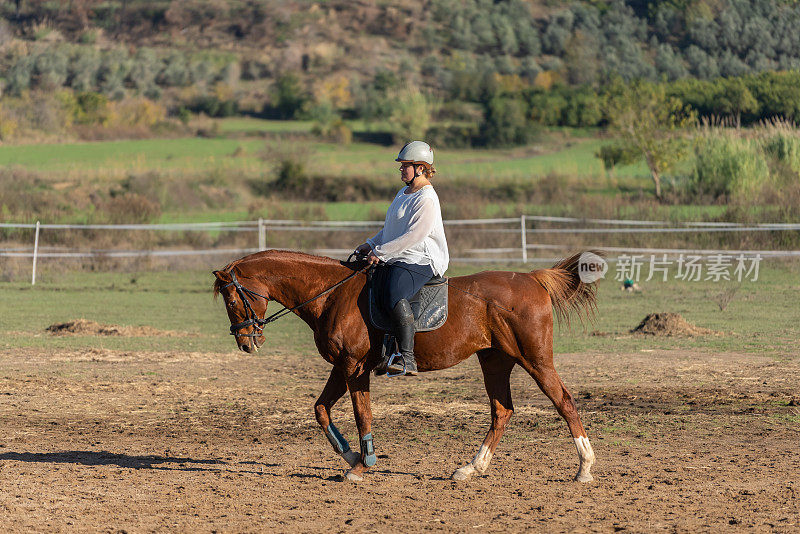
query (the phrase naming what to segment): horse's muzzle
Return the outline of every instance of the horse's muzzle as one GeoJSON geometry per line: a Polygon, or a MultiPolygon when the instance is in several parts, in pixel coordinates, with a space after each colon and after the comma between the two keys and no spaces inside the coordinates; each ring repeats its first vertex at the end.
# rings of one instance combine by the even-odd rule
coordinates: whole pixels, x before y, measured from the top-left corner
{"type": "Polygon", "coordinates": [[[241,342],[237,341],[238,348],[242,351],[250,354],[256,352],[264,344],[265,340],[265,336],[261,336],[257,337],[247,337],[245,342],[241,342]]]}

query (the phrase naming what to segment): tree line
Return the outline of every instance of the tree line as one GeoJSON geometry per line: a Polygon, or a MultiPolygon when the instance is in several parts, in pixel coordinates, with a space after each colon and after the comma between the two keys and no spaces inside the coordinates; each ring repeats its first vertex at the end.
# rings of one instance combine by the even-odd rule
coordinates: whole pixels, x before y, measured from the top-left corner
{"type": "MultiPolygon", "coordinates": [[[[309,35],[325,36],[326,42],[359,53],[358,44],[348,39],[353,30],[360,30],[370,38],[388,38],[401,59],[387,68],[414,72],[425,88],[454,99],[453,93],[466,90],[463,83],[490,73],[516,75],[532,83],[543,73],[567,85],[602,85],[615,78],[675,81],[688,78],[736,77],[771,70],[797,70],[800,66],[800,3],[788,0],[600,0],[565,2],[543,2],[532,12],[531,3],[523,0],[437,0],[410,2],[386,2],[372,8],[371,14],[355,4],[320,5],[310,10],[305,2],[269,0],[246,2],[190,0],[174,1],[124,1],[76,0],[70,2],[26,1],[0,3],[0,12],[12,29],[36,40],[52,23],[74,42],[92,43],[98,30],[105,31],[130,47],[141,34],[153,36],[172,31],[196,30],[196,39],[216,33],[214,42],[225,41],[237,55],[238,69],[244,79],[272,78],[287,68],[250,57],[254,43],[277,49],[303,47],[309,35]],[[386,25],[395,20],[414,22],[407,29],[392,32],[386,25]],[[31,34],[26,28],[46,25],[31,34]]],[[[353,64],[315,65],[313,57],[304,58],[301,70],[314,79],[353,64]]],[[[156,86],[180,83],[184,70],[192,70],[176,57],[169,59],[176,72],[153,80],[156,86]]],[[[356,62],[360,72],[374,72],[378,66],[372,54],[361,54],[356,62]]],[[[195,49],[203,47],[200,43],[187,43],[195,49]]]]}

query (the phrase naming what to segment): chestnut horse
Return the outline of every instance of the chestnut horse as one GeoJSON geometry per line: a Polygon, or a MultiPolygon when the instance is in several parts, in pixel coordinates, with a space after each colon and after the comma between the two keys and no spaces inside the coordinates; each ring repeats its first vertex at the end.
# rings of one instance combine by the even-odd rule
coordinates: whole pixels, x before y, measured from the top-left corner
{"type": "MultiPolygon", "coordinates": [[[[579,253],[548,268],[527,273],[494,271],[449,278],[449,315],[444,325],[437,330],[415,334],[415,352],[420,372],[448,369],[477,353],[491,407],[491,426],[474,460],[453,472],[452,479],[463,480],[486,470],[513,411],[509,380],[513,367],[518,364],[530,374],[566,422],[576,445],[580,464],[575,479],[583,483],[593,480],[590,472],[595,456],[579,416],[575,402],[554,368],[552,347],[553,312],[562,320],[568,320],[571,312],[591,314],[595,307],[595,285],[581,282],[578,273],[579,253]]],[[[250,354],[266,341],[257,320],[265,316],[268,300],[274,300],[288,309],[300,305],[349,277],[346,281],[325,294],[293,311],[311,327],[319,354],[333,366],[326,384],[314,407],[316,418],[334,448],[350,465],[346,478],[357,482],[376,461],[371,435],[370,372],[379,362],[384,332],[373,328],[368,318],[368,298],[363,263],[356,264],[295,252],[270,250],[246,256],[215,272],[214,295],[222,294],[235,338],[240,349],[250,354]],[[361,453],[352,451],[331,420],[331,407],[349,390],[360,439],[361,453]]]]}

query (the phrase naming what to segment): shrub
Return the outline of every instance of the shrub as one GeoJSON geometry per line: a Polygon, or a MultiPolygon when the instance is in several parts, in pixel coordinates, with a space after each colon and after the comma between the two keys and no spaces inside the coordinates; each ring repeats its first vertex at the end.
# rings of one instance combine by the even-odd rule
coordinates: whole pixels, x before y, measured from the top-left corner
{"type": "Polygon", "coordinates": [[[475,145],[479,139],[479,133],[478,124],[446,125],[439,124],[430,128],[426,134],[426,138],[431,145],[442,148],[469,148],[475,145]]]}
{"type": "Polygon", "coordinates": [[[131,64],[127,51],[121,48],[116,48],[106,52],[102,58],[100,68],[98,72],[99,90],[113,99],[121,99],[124,95],[124,82],[130,72],[131,64]]]}
{"type": "Polygon", "coordinates": [[[29,56],[21,56],[16,58],[14,62],[8,70],[6,74],[6,81],[7,91],[11,94],[18,95],[29,88],[31,83],[31,76],[33,71],[34,59],[29,56]]]}
{"type": "Polygon", "coordinates": [[[484,121],[481,128],[483,135],[484,144],[488,146],[508,146],[526,144],[531,141],[535,134],[533,126],[526,118],[528,114],[528,106],[524,100],[511,97],[494,97],[487,103],[484,121]]]}
{"type": "Polygon", "coordinates": [[[607,173],[612,174],[616,166],[627,165],[634,163],[641,158],[641,152],[637,149],[629,145],[615,144],[610,145],[604,145],[595,153],[595,157],[601,160],[607,173]]]}
{"type": "Polygon", "coordinates": [[[51,91],[64,85],[67,78],[67,67],[68,61],[66,56],[61,50],[53,49],[41,53],[36,57],[31,74],[31,84],[33,87],[51,91]]]}
{"type": "Polygon", "coordinates": [[[162,67],[162,63],[151,49],[145,48],[141,48],[137,53],[133,61],[128,77],[129,81],[142,93],[150,92],[155,86],[156,78],[162,67]]]}
{"type": "Polygon", "coordinates": [[[563,113],[568,104],[563,95],[554,91],[549,91],[537,89],[528,94],[528,102],[530,106],[530,115],[532,120],[537,123],[542,125],[555,126],[561,123],[563,113]]]}
{"type": "Polygon", "coordinates": [[[86,91],[95,90],[97,85],[97,76],[101,61],[100,54],[96,49],[89,47],[76,47],[72,54],[68,67],[68,74],[67,83],[74,91],[86,91]]]}
{"type": "Polygon", "coordinates": [[[787,129],[776,129],[774,132],[763,140],[763,148],[766,153],[785,165],[794,172],[800,174],[800,137],[793,132],[787,129]]]}
{"type": "Polygon", "coordinates": [[[14,137],[19,127],[17,119],[12,116],[0,105],[0,141],[8,141],[14,137]]]}
{"type": "Polygon", "coordinates": [[[389,120],[393,129],[392,133],[396,143],[402,143],[416,139],[424,138],[430,125],[432,107],[426,96],[417,89],[409,87],[398,91],[389,92],[389,100],[392,104],[391,114],[389,120]]]}
{"type": "Polygon", "coordinates": [[[116,126],[146,128],[150,128],[166,119],[166,109],[160,104],[141,97],[134,98],[127,98],[121,101],[113,103],[108,126],[116,126]]]}
{"type": "Polygon", "coordinates": [[[296,114],[302,109],[308,98],[301,85],[298,77],[292,73],[285,73],[276,79],[272,92],[272,107],[277,118],[286,120],[294,118],[296,114]]]}
{"type": "MultiPolygon", "coordinates": [[[[306,167],[310,157],[306,147],[294,142],[267,142],[260,157],[270,165],[275,185],[280,188],[291,189],[298,187],[307,182],[306,167]]],[[[258,190],[259,194],[267,195],[269,190],[262,191],[258,190]]]]}
{"type": "Polygon", "coordinates": [[[276,174],[276,178],[274,183],[277,189],[288,191],[295,191],[303,189],[309,182],[309,178],[306,173],[304,162],[294,159],[284,159],[279,162],[276,174]]]}
{"type": "Polygon", "coordinates": [[[695,149],[695,164],[692,174],[691,184],[695,192],[717,198],[722,197],[730,197],[746,200],[759,192],[769,179],[769,168],[764,155],[754,141],[718,131],[713,131],[698,140],[695,149]]]}
{"type": "Polygon", "coordinates": [[[269,77],[270,73],[270,65],[266,62],[256,59],[246,59],[241,66],[241,79],[248,80],[260,80],[269,77]]]}
{"type": "Polygon", "coordinates": [[[159,217],[161,213],[161,208],[159,204],[144,196],[136,193],[129,193],[127,192],[122,194],[101,202],[97,207],[99,212],[103,214],[108,222],[112,224],[138,224],[151,222],[159,217]]]}
{"type": "Polygon", "coordinates": [[[583,91],[571,91],[566,96],[566,105],[561,116],[561,124],[566,126],[579,127],[586,127],[597,126],[603,118],[603,114],[601,108],[601,99],[591,90],[583,91]]]}
{"type": "Polygon", "coordinates": [[[317,102],[311,107],[304,111],[304,118],[315,121],[312,129],[312,133],[325,139],[342,144],[351,144],[353,136],[352,131],[343,120],[330,101],[326,99],[317,102]]]}
{"type": "Polygon", "coordinates": [[[163,206],[167,204],[171,197],[168,185],[170,183],[154,172],[139,174],[131,174],[120,183],[120,189],[112,192],[112,196],[135,196],[148,200],[152,205],[159,206],[163,206]]]}
{"type": "Polygon", "coordinates": [[[78,39],[78,43],[89,45],[93,45],[97,42],[99,35],[99,30],[87,30],[80,35],[78,39]]]}
{"type": "Polygon", "coordinates": [[[68,111],[64,109],[63,98],[59,98],[61,91],[56,94],[41,92],[35,92],[20,99],[17,111],[25,125],[29,128],[50,134],[54,134],[63,131],[64,127],[69,125],[71,121],[68,111]]]}
{"type": "Polygon", "coordinates": [[[212,61],[202,58],[193,59],[189,64],[189,71],[191,83],[202,86],[208,84],[214,80],[216,76],[216,67],[212,61]]]}
{"type": "Polygon", "coordinates": [[[235,115],[238,110],[237,104],[235,100],[222,100],[213,95],[198,96],[189,106],[189,109],[197,113],[203,113],[211,117],[229,117],[235,115]]]}
{"type": "Polygon", "coordinates": [[[188,124],[192,117],[192,113],[188,108],[184,106],[180,106],[176,112],[176,115],[181,122],[185,125],[188,124]]]}
{"type": "Polygon", "coordinates": [[[176,87],[182,87],[188,85],[190,81],[189,70],[186,59],[182,53],[174,52],[165,59],[163,68],[156,77],[158,83],[163,86],[176,87]]]}

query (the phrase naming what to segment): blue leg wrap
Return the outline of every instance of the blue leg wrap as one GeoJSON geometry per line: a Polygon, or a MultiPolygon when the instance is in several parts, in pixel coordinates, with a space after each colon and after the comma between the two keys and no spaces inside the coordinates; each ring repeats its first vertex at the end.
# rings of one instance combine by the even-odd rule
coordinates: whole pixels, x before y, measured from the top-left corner
{"type": "Polygon", "coordinates": [[[348,442],[341,434],[338,429],[333,423],[330,423],[326,429],[326,436],[336,452],[341,455],[351,450],[348,442]]]}
{"type": "Polygon", "coordinates": [[[361,438],[360,442],[362,458],[363,463],[366,467],[370,467],[376,464],[377,460],[374,449],[373,442],[373,438],[371,433],[368,433],[361,438]]]}

